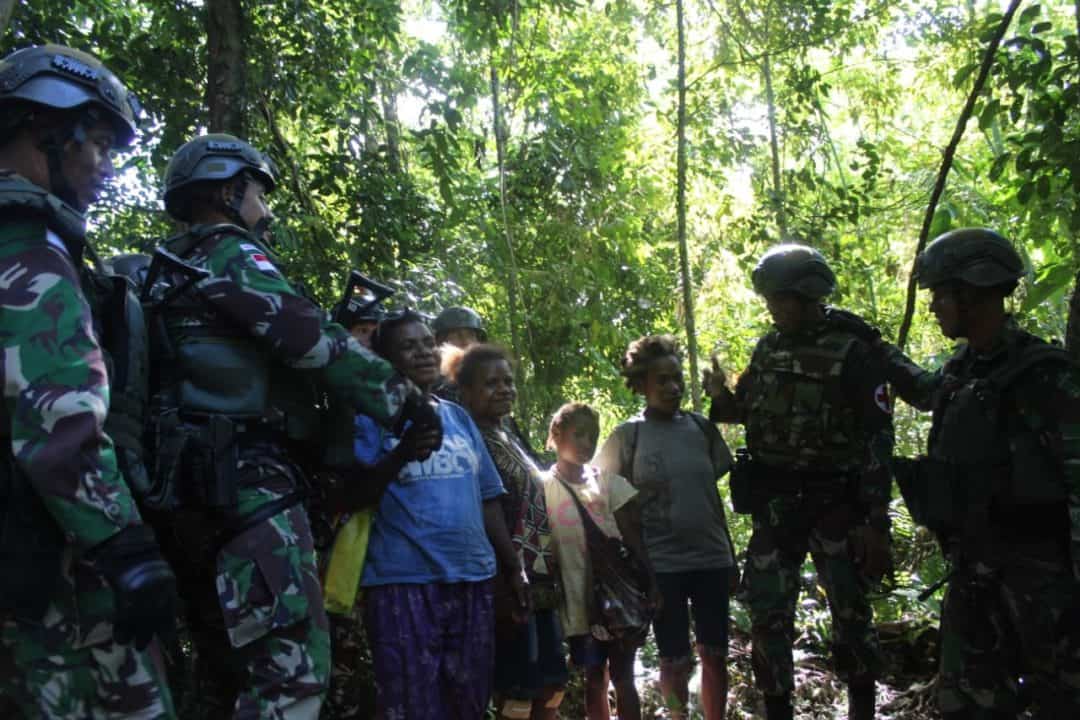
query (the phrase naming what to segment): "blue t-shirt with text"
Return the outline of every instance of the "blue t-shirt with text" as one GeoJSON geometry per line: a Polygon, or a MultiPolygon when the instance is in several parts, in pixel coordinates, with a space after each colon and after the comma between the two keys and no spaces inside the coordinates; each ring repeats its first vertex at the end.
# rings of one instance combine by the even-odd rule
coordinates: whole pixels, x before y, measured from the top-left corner
{"type": "MultiPolygon", "coordinates": [[[[473,582],[492,578],[496,571],[495,555],[484,528],[482,503],[505,493],[501,480],[477,428],[466,411],[454,403],[439,400],[437,407],[443,426],[443,445],[424,462],[409,462],[385,491],[374,518],[361,585],[473,582]]],[[[399,440],[381,430],[369,417],[357,416],[354,450],[359,461],[372,465],[395,446],[399,440]]]]}

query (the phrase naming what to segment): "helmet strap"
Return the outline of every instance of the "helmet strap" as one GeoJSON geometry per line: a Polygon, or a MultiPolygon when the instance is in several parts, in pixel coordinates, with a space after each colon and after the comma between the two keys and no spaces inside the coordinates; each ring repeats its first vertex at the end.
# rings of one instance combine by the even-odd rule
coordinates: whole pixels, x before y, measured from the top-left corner
{"type": "Polygon", "coordinates": [[[231,182],[231,196],[225,204],[225,214],[239,226],[252,232],[254,228],[249,228],[246,222],[243,218],[241,210],[249,182],[249,178],[247,172],[242,172],[233,178],[231,182]]]}

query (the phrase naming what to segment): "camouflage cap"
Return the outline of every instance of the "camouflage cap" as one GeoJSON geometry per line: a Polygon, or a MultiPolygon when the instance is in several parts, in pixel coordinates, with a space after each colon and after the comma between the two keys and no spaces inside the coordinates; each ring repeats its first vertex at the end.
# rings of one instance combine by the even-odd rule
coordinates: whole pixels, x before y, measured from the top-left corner
{"type": "Polygon", "coordinates": [[[791,292],[809,299],[820,299],[834,291],[836,286],[836,277],[820,251],[807,246],[796,244],[783,244],[770,249],[761,258],[752,272],[752,280],[755,291],[764,296],[781,292],[791,292]]]}
{"type": "Polygon", "coordinates": [[[467,328],[475,330],[481,342],[486,340],[486,332],[482,318],[477,312],[467,307],[456,306],[444,309],[436,318],[432,328],[437,337],[441,337],[455,329],[462,328],[467,328]]]}
{"type": "Polygon", "coordinates": [[[134,138],[141,109],[137,100],[116,76],[92,55],[65,46],[48,44],[18,50],[0,60],[0,105],[16,101],[27,102],[59,110],[100,109],[107,113],[107,119],[115,128],[117,147],[127,147],[134,138]]]}
{"type": "Polygon", "coordinates": [[[984,228],[963,228],[944,233],[933,240],[916,259],[914,272],[920,288],[929,288],[951,280],[958,280],[974,286],[985,287],[1013,284],[1025,274],[1024,263],[1010,242],[995,231],[984,228]]]}
{"type": "Polygon", "coordinates": [[[189,220],[190,210],[183,201],[186,189],[197,183],[208,181],[226,181],[247,170],[263,183],[268,191],[272,191],[276,184],[276,169],[269,157],[237,137],[226,134],[208,134],[189,141],[179,148],[170,160],[165,175],[164,201],[169,214],[180,220],[189,220]]]}

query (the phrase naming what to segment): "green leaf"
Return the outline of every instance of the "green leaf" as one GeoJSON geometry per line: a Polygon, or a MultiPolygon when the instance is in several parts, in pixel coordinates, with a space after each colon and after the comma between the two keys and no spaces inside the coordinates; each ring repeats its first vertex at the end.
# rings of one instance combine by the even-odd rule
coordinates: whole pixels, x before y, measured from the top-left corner
{"type": "Polygon", "coordinates": [[[961,88],[961,86],[965,85],[968,79],[979,66],[979,63],[971,63],[961,67],[954,75],[952,82],[954,88],[961,88]]]}
{"type": "Polygon", "coordinates": [[[1022,306],[1024,311],[1028,311],[1036,307],[1056,292],[1064,288],[1075,277],[1071,265],[1061,263],[1042,268],[1037,274],[1035,282],[1026,295],[1022,306]]]}

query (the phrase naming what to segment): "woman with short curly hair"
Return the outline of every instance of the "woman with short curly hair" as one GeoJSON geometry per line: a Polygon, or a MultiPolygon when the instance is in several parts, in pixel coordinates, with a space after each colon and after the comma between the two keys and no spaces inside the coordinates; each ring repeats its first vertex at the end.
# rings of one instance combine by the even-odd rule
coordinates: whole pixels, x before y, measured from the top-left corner
{"type": "Polygon", "coordinates": [[[687,718],[688,686],[693,660],[689,634],[691,611],[694,619],[697,649],[702,665],[701,702],[706,720],[719,720],[725,716],[727,688],[727,639],[729,597],[739,577],[716,481],[731,469],[731,453],[716,428],[702,416],[681,409],[685,390],[681,351],[671,335],[647,335],[631,343],[622,361],[622,373],[628,387],[645,398],[645,411],[620,424],[602,446],[598,463],[604,469],[627,478],[639,492],[646,548],[663,603],[652,624],[661,660],[661,688],[672,718],[687,718]]]}

